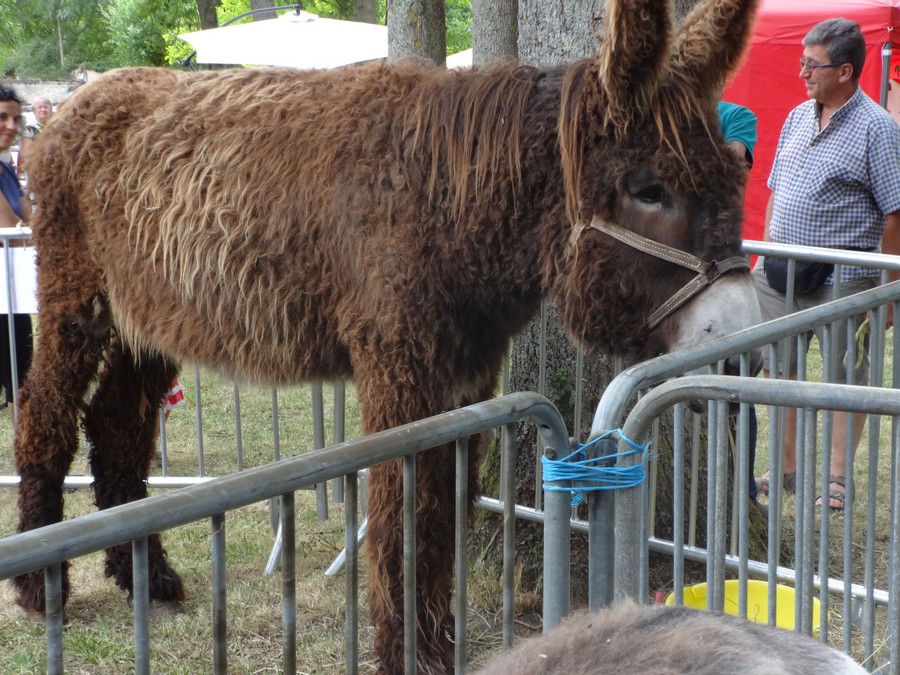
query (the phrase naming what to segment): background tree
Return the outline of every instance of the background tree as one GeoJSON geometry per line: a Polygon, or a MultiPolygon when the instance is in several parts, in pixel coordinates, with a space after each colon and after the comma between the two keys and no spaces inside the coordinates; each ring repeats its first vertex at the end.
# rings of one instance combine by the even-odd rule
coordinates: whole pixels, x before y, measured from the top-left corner
{"type": "Polygon", "coordinates": [[[354,4],[355,18],[356,21],[370,23],[378,23],[378,14],[375,0],[355,0],[354,4]]]}
{"type": "Polygon", "coordinates": [[[93,0],[0,0],[0,24],[4,39],[0,47],[0,67],[6,77],[63,78],[68,70],[82,63],[96,63],[107,66],[111,61],[110,33],[103,15],[104,3],[98,3],[93,0]]]}
{"type": "Polygon", "coordinates": [[[408,56],[416,56],[430,59],[437,64],[443,64],[446,59],[446,26],[444,2],[440,0],[387,0],[387,22],[389,33],[388,58],[393,61],[408,56]]]}
{"type": "Polygon", "coordinates": [[[168,64],[167,55],[167,39],[162,29],[178,25],[186,17],[191,17],[195,9],[194,0],[113,0],[103,11],[109,27],[114,65],[147,66],[164,66],[168,64]]]}
{"type": "Polygon", "coordinates": [[[199,18],[199,27],[203,30],[218,27],[217,7],[219,6],[221,0],[196,0],[196,2],[199,18]]]}
{"type": "MultiPolygon", "coordinates": [[[[544,319],[536,319],[514,340],[510,353],[510,366],[506,388],[510,391],[538,391],[548,396],[561,411],[571,434],[582,439],[589,429],[589,416],[579,422],[580,429],[574,428],[576,418],[574,400],[577,354],[576,347],[563,329],[552,304],[543,306],[544,319]],[[539,364],[541,323],[547,326],[546,357],[547,384],[541,381],[539,364]]],[[[550,3],[545,0],[518,0],[518,54],[520,62],[531,65],[557,65],[596,55],[597,46],[593,36],[599,27],[601,0],[564,0],[559,3],[550,3]]],[[[517,565],[521,572],[521,591],[538,601],[542,588],[542,547],[533,543],[541,541],[542,529],[537,524],[518,521],[517,526],[517,565]]],[[[519,424],[516,463],[516,502],[521,504],[538,507],[541,496],[535,486],[540,484],[539,472],[535,470],[537,439],[532,424],[519,424]]],[[[594,360],[584,359],[582,378],[586,409],[595,407],[604,386],[611,379],[613,370],[609,360],[601,358],[594,360]]],[[[575,596],[586,597],[586,540],[573,536],[575,570],[571,575],[575,596]]],[[[482,473],[485,491],[495,496],[499,493],[495,484],[499,476],[499,452],[496,444],[489,452],[482,473]]],[[[473,544],[479,554],[492,564],[501,554],[499,546],[493,550],[484,549],[484,543],[494,538],[489,524],[485,530],[473,535],[473,544]]],[[[473,34],[477,38],[482,27],[473,26],[473,34]]]]}
{"type": "MultiPolygon", "coordinates": [[[[274,7],[272,0],[250,0],[250,11],[260,10],[274,7]]],[[[254,21],[259,21],[273,19],[277,18],[278,15],[275,11],[269,12],[260,11],[252,16],[254,21]]]]}
{"type": "Polygon", "coordinates": [[[471,0],[473,63],[482,64],[498,59],[514,59],[518,57],[518,0],[471,0]]]}

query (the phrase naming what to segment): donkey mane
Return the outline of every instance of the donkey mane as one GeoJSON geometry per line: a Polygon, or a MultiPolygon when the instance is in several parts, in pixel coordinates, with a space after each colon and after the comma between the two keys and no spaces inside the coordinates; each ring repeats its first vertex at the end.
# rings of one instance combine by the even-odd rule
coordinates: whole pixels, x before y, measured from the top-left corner
{"type": "Polygon", "coordinates": [[[516,191],[522,187],[521,145],[528,101],[537,83],[546,74],[539,69],[508,63],[499,63],[477,73],[445,73],[440,70],[431,72],[422,83],[414,106],[409,112],[405,125],[415,129],[414,149],[425,147],[431,156],[431,179],[428,187],[430,199],[435,200],[441,160],[446,162],[448,174],[453,177],[453,208],[459,219],[472,190],[477,203],[490,196],[496,179],[501,175],[509,177],[516,191]]]}

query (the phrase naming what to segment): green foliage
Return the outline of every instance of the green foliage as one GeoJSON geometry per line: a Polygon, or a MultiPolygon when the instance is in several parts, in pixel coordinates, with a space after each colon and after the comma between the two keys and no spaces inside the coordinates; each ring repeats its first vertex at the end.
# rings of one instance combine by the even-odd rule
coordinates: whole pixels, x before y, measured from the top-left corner
{"type": "MultiPolygon", "coordinates": [[[[56,79],[67,77],[74,67],[81,65],[100,71],[119,66],[148,65],[176,65],[190,54],[192,48],[177,35],[200,29],[196,0],[0,0],[0,74],[7,77],[56,79]]],[[[447,0],[446,9],[448,55],[471,47],[471,0],[447,0]]],[[[330,18],[353,19],[355,10],[353,0],[307,0],[302,3],[306,11],[330,18]]],[[[216,11],[220,25],[250,10],[249,0],[221,0],[216,11]]],[[[375,0],[379,22],[385,19],[385,0],[375,0]]],[[[274,6],[288,6],[295,3],[290,0],[275,0],[274,6]]]]}
{"type": "Polygon", "coordinates": [[[448,56],[472,47],[472,21],[471,0],[446,0],[446,46],[448,56]]]}
{"type": "Polygon", "coordinates": [[[0,48],[0,68],[6,76],[45,78],[63,77],[75,65],[86,64],[99,68],[110,67],[110,31],[103,14],[110,0],[0,0],[0,33],[4,38],[0,48]]]}
{"type": "Polygon", "coordinates": [[[186,19],[196,18],[196,0],[112,0],[104,13],[114,39],[113,44],[116,65],[137,65],[162,66],[168,63],[168,32],[161,30],[162,27],[176,27],[179,32],[186,19]]]}

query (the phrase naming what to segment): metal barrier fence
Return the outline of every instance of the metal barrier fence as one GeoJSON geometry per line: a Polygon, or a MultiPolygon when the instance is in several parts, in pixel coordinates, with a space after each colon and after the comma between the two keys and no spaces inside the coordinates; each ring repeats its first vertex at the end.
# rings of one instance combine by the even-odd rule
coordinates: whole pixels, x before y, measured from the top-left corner
{"type": "MultiPolygon", "coordinates": [[[[134,582],[135,673],[149,673],[149,594],[147,574],[147,538],[151,533],[210,518],[212,533],[212,596],[214,621],[214,672],[226,674],[228,646],[225,631],[225,512],[267,499],[280,497],[285,544],[282,553],[283,597],[282,608],[284,673],[296,672],[296,627],[294,491],[342,477],[345,485],[346,605],[346,660],[348,673],[358,672],[358,632],[357,505],[356,476],[363,468],[401,457],[404,462],[404,484],[414,484],[416,455],[443,444],[456,442],[456,580],[456,659],[464,672],[466,655],[466,565],[468,437],[501,426],[512,440],[516,420],[533,418],[547,448],[568,448],[568,435],[559,413],[548,400],[534,393],[517,393],[341,444],[85,516],[0,539],[0,580],[44,567],[47,592],[47,633],[49,673],[63,673],[61,585],[61,562],[133,540],[135,564],[134,582]]],[[[505,515],[504,538],[504,644],[512,645],[513,582],[515,555],[513,503],[507,499],[502,505],[505,515]]],[[[407,672],[415,672],[415,606],[407,607],[405,644],[407,672]]],[[[415,597],[415,546],[404,552],[405,597],[415,597]]],[[[404,539],[415,536],[415,497],[408,489],[404,494],[404,539]]],[[[505,476],[514,475],[514,447],[508,441],[503,448],[505,476]]]]}
{"type": "MultiPolygon", "coordinates": [[[[810,508],[800,509],[803,498],[811,496],[815,459],[815,416],[822,410],[839,410],[890,416],[892,429],[890,445],[891,476],[896,475],[900,438],[897,434],[900,411],[900,390],[845,385],[708,375],[681,377],[656,387],[639,401],[624,423],[623,435],[630,438],[643,438],[655,418],[674,405],[693,400],[717,401],[714,406],[721,419],[729,403],[801,407],[806,413],[810,430],[804,452],[809,465],[798,483],[798,511],[795,559],[799,561],[794,570],[778,566],[778,551],[771,550],[766,567],[749,560],[746,548],[748,539],[746,501],[738,517],[740,554],[726,557],[724,510],[721,506],[712,513],[707,552],[691,551],[707,562],[706,609],[725,612],[724,584],[727,561],[738,570],[738,597],[733,613],[753,617],[748,596],[748,580],[751,575],[768,578],[766,606],[768,625],[777,625],[777,581],[792,581],[795,590],[794,621],[798,631],[817,635],[827,643],[829,635],[829,594],[859,595],[873,615],[875,603],[888,605],[885,621],[886,648],[881,664],[873,661],[874,616],[861,626],[867,639],[863,659],[871,671],[900,673],[897,641],[900,613],[896,592],[900,590],[900,570],[889,564],[886,591],[877,591],[868,558],[864,584],[853,584],[851,570],[846,568],[841,580],[829,577],[828,543],[829,519],[828,509],[820,511],[818,552],[814,543],[815,517],[810,508]],[[813,624],[814,600],[819,601],[819,624],[813,624]]],[[[630,593],[641,596],[647,580],[645,572],[649,546],[663,543],[650,541],[630,517],[628,506],[623,503],[623,514],[617,525],[622,527],[616,543],[616,592],[623,595],[630,593]]],[[[717,439],[710,439],[711,474],[715,474],[715,494],[723,494],[730,449],[719,433],[717,439]]],[[[676,536],[672,546],[675,585],[674,603],[684,603],[684,534],[676,524],[676,536]]],[[[888,530],[892,560],[900,535],[900,522],[894,515],[900,493],[891,484],[888,507],[892,514],[888,530]]],[[[844,648],[850,652],[849,601],[845,606],[844,648]]],[[[675,462],[685,462],[685,447],[675,442],[675,462]]],[[[682,476],[676,470],[674,492],[678,496],[684,488],[682,476]]],[[[675,513],[682,512],[683,503],[675,503],[675,513]]],[[[869,495],[869,506],[874,505],[874,488],[869,495]]],[[[645,498],[639,508],[647,508],[645,498]]],[[[872,533],[876,524],[869,522],[872,533]]]]}
{"type": "MultiPolygon", "coordinates": [[[[592,501],[590,521],[592,530],[590,563],[590,605],[596,608],[624,595],[647,601],[647,548],[674,553],[673,572],[675,598],[682,597],[685,556],[707,562],[707,607],[722,610],[726,567],[739,571],[739,611],[746,614],[746,574],[769,578],[769,608],[775,608],[775,580],[792,581],[798,586],[796,614],[798,628],[809,633],[814,628],[827,640],[828,590],[843,597],[841,634],[843,650],[851,652],[851,627],[861,627],[866,645],[853,652],[870,670],[877,667],[900,673],[894,636],[900,629],[892,608],[886,630],[887,650],[877,650],[875,630],[875,605],[887,604],[894,578],[879,581],[889,587],[878,589],[874,573],[877,493],[876,482],[879,472],[880,418],[873,413],[869,422],[869,471],[857,498],[866,508],[864,571],[854,576],[853,489],[849,483],[843,535],[843,575],[830,579],[827,553],[831,526],[827,508],[823,510],[817,534],[813,505],[817,439],[817,410],[823,410],[822,473],[829,477],[832,411],[852,411],[873,397],[887,407],[867,409],[861,412],[891,414],[895,393],[881,388],[885,365],[886,344],[885,306],[900,301],[900,284],[893,283],[755,327],[712,343],[649,361],[626,370],[609,385],[595,414],[592,437],[622,426],[628,403],[661,381],[742,353],[742,373],[746,376],[750,349],[766,348],[772,361],[783,356],[793,336],[800,356],[805,357],[808,331],[822,325],[826,347],[841,330],[848,330],[849,319],[873,309],[872,354],[869,377],[872,386],[846,390],[835,384],[815,385],[775,380],[764,382],[748,379],[733,396],[740,406],[736,424],[735,492],[731,555],[727,555],[727,463],[728,422],[725,404],[709,404],[706,428],[708,435],[708,519],[706,525],[707,548],[698,550],[677,527],[669,542],[654,537],[652,501],[656,493],[645,485],[642,490],[622,490],[592,501]],[[748,561],[747,549],[749,455],[748,410],[752,402],[769,403],[770,476],[781,476],[780,448],[784,440],[780,411],[786,406],[802,409],[797,431],[798,467],[793,570],[780,564],[783,521],[779,489],[773,489],[769,506],[768,561],[748,561]],[[807,608],[812,586],[821,587],[822,625],[811,626],[807,608]],[[751,395],[754,386],[763,384],[783,396],[779,404],[751,395]],[[803,399],[814,391],[829,400],[803,399]],[[604,524],[615,520],[615,531],[604,524]],[[793,399],[786,394],[800,391],[793,399]]],[[[882,281],[886,281],[888,269],[900,269],[900,261],[891,256],[746,242],[744,247],[755,253],[835,262],[837,276],[841,265],[849,263],[882,268],[882,281]]],[[[681,515],[685,508],[681,480],[685,457],[684,438],[675,433],[674,512],[681,515]]],[[[896,442],[892,442],[889,463],[891,494],[881,502],[893,505],[896,468],[896,442]]],[[[893,563],[895,510],[890,507],[890,558],[893,563]]],[[[683,427],[686,415],[683,406],[675,406],[675,429],[683,427]]],[[[688,508],[693,516],[697,497],[692,484],[688,508]]],[[[800,359],[799,380],[807,377],[805,358],[800,359]]],[[[822,371],[827,381],[834,371],[826,362],[822,371]]],[[[827,504],[828,483],[825,479],[821,496],[827,504]]],[[[851,338],[848,359],[855,359],[854,342],[851,338]]],[[[602,454],[609,454],[616,449],[612,441],[602,454]]],[[[899,381],[894,366],[892,382],[899,381]]]]}
{"type": "MultiPolygon", "coordinates": [[[[653,536],[652,515],[648,513],[649,494],[645,491],[620,492],[613,497],[611,493],[602,493],[592,500],[588,522],[572,521],[568,495],[564,492],[549,492],[544,495],[542,509],[530,510],[500,501],[479,498],[476,505],[493,510],[513,509],[516,515],[544,522],[546,535],[544,617],[545,627],[556,625],[569,611],[569,592],[568,564],[570,528],[588,532],[591,543],[590,566],[590,605],[596,607],[604,605],[618,595],[626,594],[645,600],[648,591],[644,575],[635,580],[633,570],[646,568],[646,548],[640,539],[623,537],[627,530],[621,523],[643,522],[650,548],[674,552],[676,595],[679,595],[679,563],[684,557],[707,560],[712,591],[709,596],[710,608],[721,607],[721,586],[726,568],[738,569],[741,580],[748,574],[783,580],[799,579],[807,589],[810,578],[815,585],[844,593],[845,599],[862,598],[863,626],[866,639],[865,658],[869,659],[874,654],[872,619],[876,604],[888,602],[888,592],[877,588],[870,582],[868,568],[866,583],[858,584],[847,578],[820,580],[807,567],[794,571],[780,565],[775,553],[780,549],[781,514],[776,499],[769,531],[769,560],[764,563],[748,561],[743,550],[726,555],[724,523],[715,515],[724,511],[724,489],[714,488],[707,497],[717,507],[710,510],[713,515],[707,524],[709,551],[698,549],[683,541],[683,537],[671,542],[658,540],[653,536]],[[613,529],[613,503],[620,527],[613,529]],[[749,572],[742,572],[744,564],[749,572]]],[[[804,334],[811,326],[835,324],[864,311],[900,301],[900,291],[897,284],[877,288],[826,306],[754,328],[709,344],[632,367],[625,371],[610,384],[594,415],[594,431],[621,427],[629,401],[661,381],[721,360],[743,352],[744,374],[749,374],[748,350],[764,347],[775,353],[788,336],[804,334]]],[[[842,252],[804,247],[786,247],[760,242],[744,242],[747,253],[785,256],[806,260],[828,260],[836,263],[838,273],[842,264],[852,263],[882,268],[882,280],[886,280],[886,269],[900,269],[896,258],[874,254],[842,252]]],[[[741,547],[746,540],[748,439],[746,415],[750,401],[766,403],[766,399],[755,399],[748,393],[743,393],[738,418],[737,500],[738,528],[736,539],[741,547]]],[[[162,476],[150,477],[151,487],[174,487],[205,482],[201,407],[198,399],[198,475],[181,477],[167,475],[165,433],[162,434],[162,476]]],[[[715,463],[716,451],[721,451],[722,440],[726,425],[723,421],[722,405],[710,404],[709,428],[712,486],[721,485],[725,463],[715,463]]],[[[873,336],[871,383],[880,383],[883,375],[885,339],[883,314],[876,314],[873,336]]],[[[235,418],[237,445],[237,469],[242,470],[240,436],[240,406],[239,389],[235,387],[235,418]]],[[[803,533],[797,541],[801,550],[812,551],[809,528],[811,509],[802,514],[803,533]]],[[[274,460],[280,455],[277,393],[273,389],[274,460]]],[[[349,535],[356,532],[356,523],[347,523],[347,565],[355,558],[357,539],[349,535]]],[[[807,454],[815,449],[815,426],[809,420],[802,438],[807,454]]],[[[504,644],[511,644],[512,604],[504,611],[504,644]]],[[[769,418],[775,422],[770,427],[770,447],[777,448],[780,439],[777,422],[778,417],[776,413],[769,418]]],[[[313,393],[313,420],[316,425],[320,419],[322,395],[313,393]]],[[[843,635],[845,649],[849,650],[850,612],[845,612],[843,635]]],[[[286,542],[294,535],[287,530],[293,525],[282,517],[280,534],[286,542]]],[[[66,485],[88,485],[91,477],[68,477],[66,485]]],[[[293,554],[290,545],[283,552],[276,546],[268,568],[273,568],[278,553],[285,556],[293,554]]],[[[804,495],[812,492],[812,472],[808,472],[803,482],[804,495]]],[[[316,448],[324,446],[324,426],[314,433],[316,448]]],[[[877,432],[870,435],[870,454],[877,455],[877,432]]],[[[335,432],[337,441],[339,409],[344,399],[339,404],[336,391],[335,402],[335,432]]],[[[778,452],[773,452],[772,475],[780,475],[780,467],[777,463],[778,452]]],[[[157,531],[176,525],[161,525],[157,520],[146,532],[157,531]]],[[[313,481],[319,487],[320,503],[326,504],[322,492],[325,480],[313,481]]],[[[15,483],[16,477],[0,477],[0,486],[15,483]]],[[[292,501],[286,497],[286,492],[278,491],[283,497],[282,509],[289,508],[292,501]]],[[[576,381],[576,400],[583,401],[580,392],[581,381],[576,381]]],[[[783,386],[788,390],[793,389],[792,383],[772,383],[773,387],[783,386]]],[[[195,370],[196,396],[200,397],[199,376],[195,370]]],[[[345,466],[331,478],[348,473],[345,466]]],[[[345,510],[355,512],[355,500],[345,510]]],[[[352,661],[353,651],[348,648],[348,664],[352,661]]],[[[356,485],[354,481],[352,500],[356,499],[356,485]]],[[[321,513],[320,517],[327,517],[327,505],[321,513]]],[[[69,546],[65,557],[75,554],[69,546]]],[[[803,560],[805,564],[814,558],[808,555],[803,560]]],[[[147,509],[149,502],[142,502],[141,509],[147,509]]],[[[685,414],[676,408],[676,418],[685,414]]],[[[512,433],[504,433],[504,439],[511,439],[512,433]]],[[[128,536],[116,541],[126,541],[135,537],[128,536]]],[[[825,413],[826,427],[829,421],[829,413],[825,413]]],[[[802,408],[811,407],[804,403],[797,403],[802,408]]],[[[367,462],[359,462],[359,467],[367,466],[367,462]]],[[[805,630],[808,624],[797,622],[805,630]]],[[[800,592],[798,598],[810,597],[800,592]]],[[[219,644],[216,648],[217,655],[222,648],[219,644]]],[[[86,517],[102,517],[105,513],[86,517]]],[[[285,645],[285,654],[289,652],[289,645],[285,645]]],[[[873,494],[868,503],[875,503],[873,494]]],[[[136,605],[136,617],[141,610],[136,605]]],[[[746,591],[742,585],[741,598],[746,591]]],[[[613,449],[606,443],[605,450],[613,449]]],[[[680,440],[675,438],[676,449],[680,440]]],[[[506,589],[511,593],[511,583],[506,589]]],[[[137,626],[142,619],[136,618],[137,626]]],[[[893,459],[890,468],[894,471],[893,459]]],[[[684,507],[674,504],[676,509],[684,507]]],[[[833,326],[832,331],[841,329],[833,326]]],[[[11,575],[20,573],[12,570],[11,575]]],[[[891,655],[896,653],[892,646],[891,655]]],[[[6,561],[5,554],[0,560],[6,561]]]]}

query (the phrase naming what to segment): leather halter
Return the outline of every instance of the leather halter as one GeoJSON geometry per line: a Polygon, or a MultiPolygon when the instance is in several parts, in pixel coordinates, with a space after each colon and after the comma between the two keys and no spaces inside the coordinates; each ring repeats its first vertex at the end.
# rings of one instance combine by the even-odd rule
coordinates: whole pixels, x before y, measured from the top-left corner
{"type": "Polygon", "coordinates": [[[568,243],[573,248],[586,228],[591,228],[613,237],[633,248],[661,259],[697,272],[696,276],[675,293],[650,315],[645,326],[645,330],[652,330],[689,300],[723,275],[736,270],[750,270],[749,263],[743,256],[730,257],[720,261],[707,262],[689,253],[646,238],[624,228],[596,217],[588,224],[579,222],[574,227],[568,243]]]}

